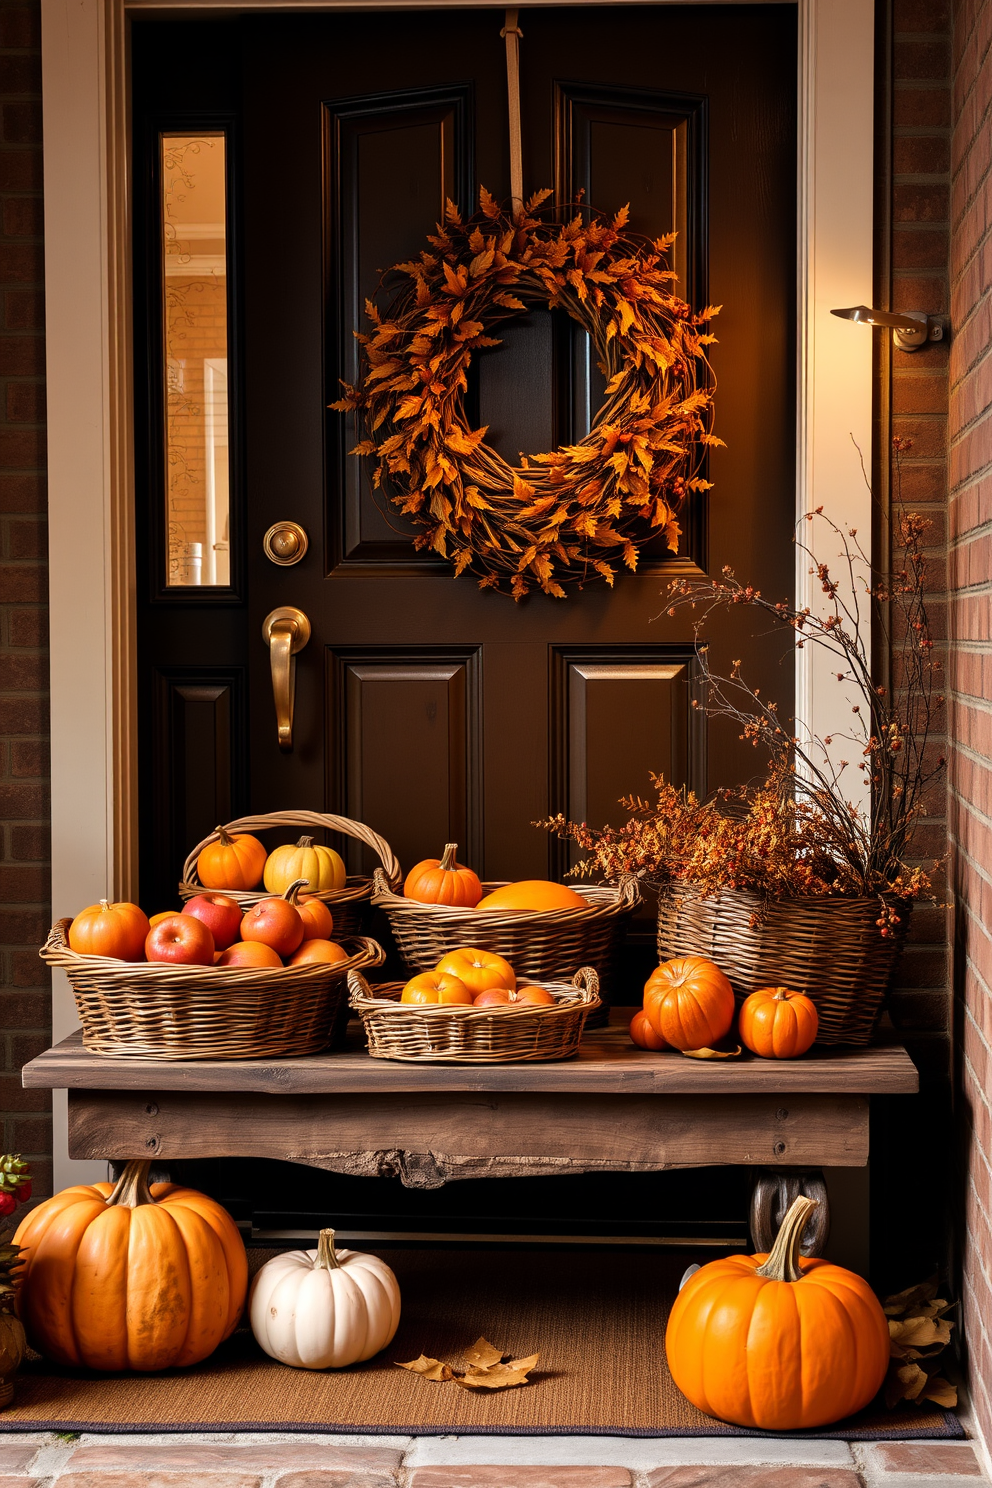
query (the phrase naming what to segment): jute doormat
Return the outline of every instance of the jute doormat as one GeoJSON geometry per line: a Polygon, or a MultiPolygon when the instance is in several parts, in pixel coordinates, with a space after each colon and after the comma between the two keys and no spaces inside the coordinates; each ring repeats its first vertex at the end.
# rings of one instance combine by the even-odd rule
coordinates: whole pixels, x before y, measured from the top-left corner
{"type": "MultiPolygon", "coordinates": [[[[374,1434],[529,1434],[659,1436],[761,1435],[725,1425],[698,1412],[676,1389],[666,1369],[663,1343],[666,1318],[687,1258],[653,1254],[496,1252],[390,1252],[386,1257],[398,1275],[403,1295],[403,1322],[393,1343],[379,1358],[340,1372],[311,1372],[282,1367],[262,1353],[248,1332],[240,1331],[200,1367],[153,1376],[97,1375],[29,1361],[18,1380],[14,1405],[0,1415],[0,1431],[46,1430],[111,1431],[335,1431],[374,1434]],[[516,1356],[541,1352],[534,1385],[492,1393],[472,1392],[415,1377],[392,1363],[425,1354],[453,1358],[481,1335],[516,1356]]],[[[963,1437],[963,1430],[954,1414],[935,1408],[889,1412],[880,1407],[824,1431],[794,1434],[849,1440],[963,1437]]],[[[259,1264],[267,1253],[252,1253],[259,1264]]]]}

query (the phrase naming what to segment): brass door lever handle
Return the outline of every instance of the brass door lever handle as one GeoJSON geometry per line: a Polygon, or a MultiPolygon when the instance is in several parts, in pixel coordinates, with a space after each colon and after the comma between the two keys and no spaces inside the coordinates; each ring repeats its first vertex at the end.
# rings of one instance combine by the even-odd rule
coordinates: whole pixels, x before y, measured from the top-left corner
{"type": "Polygon", "coordinates": [[[279,748],[285,753],[293,748],[293,718],[294,714],[296,654],[306,646],[311,634],[310,622],[303,612],[293,607],[286,606],[275,609],[263,620],[262,635],[269,648],[271,672],[279,748]]]}

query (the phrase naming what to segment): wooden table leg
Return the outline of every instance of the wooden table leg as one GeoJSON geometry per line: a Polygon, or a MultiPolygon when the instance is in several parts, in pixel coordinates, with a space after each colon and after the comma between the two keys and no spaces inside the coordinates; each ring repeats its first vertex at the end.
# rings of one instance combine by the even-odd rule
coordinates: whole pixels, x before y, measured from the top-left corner
{"type": "Polygon", "coordinates": [[[785,1214],[797,1196],[801,1194],[818,1201],[819,1206],[810,1217],[805,1230],[801,1246],[802,1255],[821,1256],[829,1237],[830,1211],[826,1182],[821,1168],[774,1170],[762,1168],[754,1170],[750,1209],[750,1231],[756,1252],[769,1252],[785,1214]]]}

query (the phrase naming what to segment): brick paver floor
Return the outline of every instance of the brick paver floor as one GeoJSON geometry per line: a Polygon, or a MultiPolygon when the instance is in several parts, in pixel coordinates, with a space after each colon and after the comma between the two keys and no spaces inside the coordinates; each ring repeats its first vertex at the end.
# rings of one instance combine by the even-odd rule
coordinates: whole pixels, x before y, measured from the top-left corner
{"type": "Polygon", "coordinates": [[[906,1442],[865,1445],[826,1441],[801,1443],[737,1438],[643,1439],[612,1437],[440,1437],[406,1438],[265,1434],[86,1435],[0,1433],[0,1488],[992,1488],[970,1442],[906,1442]]]}

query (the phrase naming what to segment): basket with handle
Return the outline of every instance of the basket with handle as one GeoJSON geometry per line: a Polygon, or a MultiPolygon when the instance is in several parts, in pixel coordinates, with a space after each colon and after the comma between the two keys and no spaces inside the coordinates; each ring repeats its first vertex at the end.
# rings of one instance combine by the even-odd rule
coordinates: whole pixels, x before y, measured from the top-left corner
{"type": "MultiPolygon", "coordinates": [[[[353,838],[371,848],[381,860],[380,874],[394,889],[402,883],[402,870],[388,843],[365,824],[335,815],[304,810],[293,810],[244,817],[223,825],[227,833],[254,833],[274,828],[299,827],[307,834],[324,830],[353,838]]],[[[372,880],[367,876],[349,875],[343,890],[318,892],[315,896],[327,904],[334,919],[335,940],[360,934],[364,928],[364,917],[373,891],[372,880]]],[[[205,891],[197,876],[197,859],[204,848],[218,840],[216,829],[191,851],[184,865],[179,894],[185,900],[205,891]]],[[[259,900],[270,896],[268,890],[224,890],[215,891],[225,893],[246,910],[259,900]]]]}
{"type": "MultiPolygon", "coordinates": [[[[618,887],[576,886],[575,890],[586,902],[586,907],[537,911],[485,910],[422,903],[395,893],[379,870],[375,870],[373,905],[384,910],[402,959],[411,972],[432,970],[445,954],[460,947],[474,947],[497,953],[511,963],[519,980],[566,982],[582,967],[595,967],[604,991],[608,990],[620,938],[641,897],[637,882],[632,877],[622,880],[618,887]]],[[[493,881],[482,886],[486,894],[503,885],[493,881]]]]}
{"type": "Polygon", "coordinates": [[[768,899],[744,890],[724,890],[706,896],[690,884],[678,884],[659,896],[658,958],[698,954],[714,961],[730,980],[739,1001],[760,987],[785,986],[810,997],[820,1016],[816,1044],[869,1044],[880,1018],[893,968],[905,942],[909,916],[905,901],[899,901],[900,921],[891,934],[883,937],[879,923],[882,906],[879,898],[816,897],[768,899]]]}
{"type": "Polygon", "coordinates": [[[415,1062],[482,1063],[508,1063],[564,1060],[576,1054],[587,1018],[600,1007],[598,976],[592,967],[580,968],[570,982],[539,982],[554,998],[554,1005],[509,1004],[477,1008],[471,1005],[412,1005],[399,1002],[404,983],[381,983],[371,988],[358,970],[348,973],[350,1005],[361,1019],[371,1057],[415,1062]]]}
{"type": "Polygon", "coordinates": [[[94,1053],[161,1060],[248,1059],[312,1054],[328,1047],[344,1007],[347,974],[381,964],[386,956],[376,941],[360,937],[347,942],[348,959],[332,964],[311,964],[271,969],[130,963],[110,957],[76,954],[68,946],[68,918],[54,924],[40,953],[44,961],[65,971],[73,991],[86,1049],[94,1053]]]}

